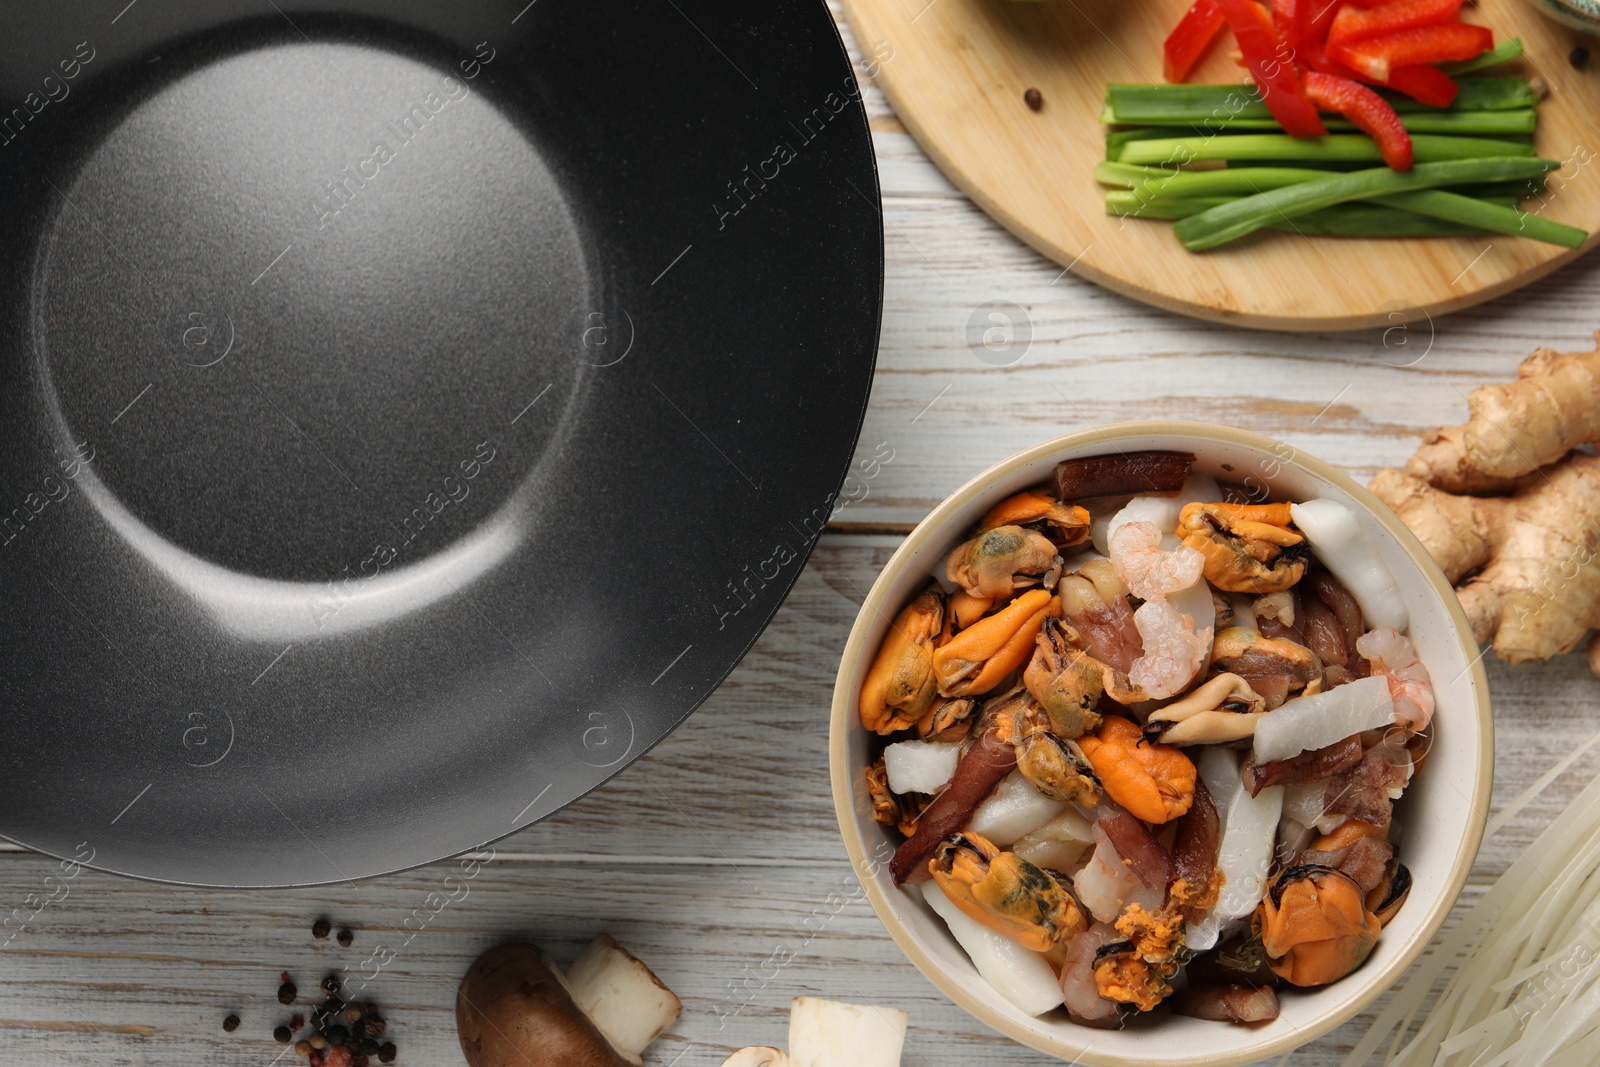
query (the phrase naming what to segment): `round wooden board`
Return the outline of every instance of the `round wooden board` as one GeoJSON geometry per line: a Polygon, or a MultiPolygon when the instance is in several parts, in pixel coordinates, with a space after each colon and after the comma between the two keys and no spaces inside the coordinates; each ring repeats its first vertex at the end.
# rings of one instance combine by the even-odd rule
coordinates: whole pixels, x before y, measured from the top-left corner
{"type": "MultiPolygon", "coordinates": [[[[1107,83],[1161,81],[1161,42],[1188,5],[1183,0],[842,0],[864,56],[878,58],[869,68],[914,136],[947,176],[993,217],[1030,245],[1073,271],[1123,294],[1181,313],[1263,329],[1334,330],[1389,325],[1468,307],[1529,283],[1581,254],[1516,236],[1367,240],[1306,237],[1272,230],[1201,255],[1186,251],[1165,222],[1108,218],[1091,170],[1105,155],[1100,118],[1107,83]],[[1043,110],[1030,111],[1022,97],[1029,86],[1043,93],[1043,110]]],[[[1576,72],[1566,56],[1583,38],[1538,14],[1530,0],[1481,0],[1467,18],[1524,40],[1529,60],[1500,69],[1544,77],[1552,91],[1540,109],[1538,152],[1564,163],[1551,177],[1544,207],[1532,199],[1524,207],[1594,232],[1600,229],[1600,66],[1576,72]]],[[[1229,38],[1194,73],[1195,82],[1238,82],[1241,70],[1228,59],[1229,38]]]]}

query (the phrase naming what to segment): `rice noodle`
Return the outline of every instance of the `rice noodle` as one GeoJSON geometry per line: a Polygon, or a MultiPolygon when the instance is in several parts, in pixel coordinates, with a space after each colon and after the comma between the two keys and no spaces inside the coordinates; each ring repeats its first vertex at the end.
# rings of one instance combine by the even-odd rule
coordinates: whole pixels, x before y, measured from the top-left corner
{"type": "MultiPolygon", "coordinates": [[[[1395,1035],[1381,1061],[1392,1066],[1432,1064],[1441,1067],[1498,1067],[1515,1064],[1590,1063],[1600,1035],[1600,778],[1596,778],[1518,858],[1448,934],[1439,940],[1407,976],[1344,1063],[1344,1067],[1367,1063],[1388,1036],[1395,1035]],[[1447,970],[1449,979],[1413,1034],[1411,1029],[1447,970]]],[[[1546,788],[1573,759],[1569,756],[1510,803],[1495,823],[1497,827],[1546,788]]],[[[1588,751],[1599,735],[1577,750],[1588,751]]]]}

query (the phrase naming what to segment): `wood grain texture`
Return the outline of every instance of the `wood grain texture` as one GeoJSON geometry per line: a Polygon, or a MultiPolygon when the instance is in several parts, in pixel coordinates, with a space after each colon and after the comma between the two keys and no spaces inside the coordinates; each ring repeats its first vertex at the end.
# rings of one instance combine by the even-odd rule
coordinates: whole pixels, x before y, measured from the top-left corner
{"type": "MultiPolygon", "coordinates": [[[[454,984],[475,954],[505,938],[532,938],[567,961],[596,933],[610,930],[647,960],[685,1000],[685,1014],[646,1058],[651,1067],[716,1067],[732,1047],[784,1040],[787,1002],[801,994],[890,1003],[913,1014],[906,1067],[1042,1067],[1058,1061],[1015,1046],[952,1006],[902,958],[860,896],[837,835],[823,766],[833,661],[864,592],[896,544],[895,538],[829,535],[773,624],[731,679],[686,726],[605,788],[497,846],[469,878],[452,862],[349,886],[282,892],[181,890],[84,871],[0,951],[0,1061],[11,1067],[207,1064],[265,1067],[280,1052],[269,1032],[289,1014],[273,997],[281,969],[307,989],[326,972],[341,972],[350,988],[376,972],[363,992],[384,1004],[404,1064],[459,1067],[451,1008],[454,984]],[[356,931],[351,948],[310,938],[311,921],[324,914],[356,931]],[[366,962],[381,944],[397,953],[384,968],[366,962]],[[228,1012],[239,1012],[244,1024],[231,1036],[219,1028],[228,1012]]],[[[1491,666],[1491,684],[1499,705],[1496,809],[1598,729],[1592,715],[1595,683],[1575,656],[1545,669],[1491,666]]],[[[1600,751],[1592,751],[1549,794],[1486,842],[1464,907],[1600,768],[1600,751]]],[[[44,857],[12,851],[0,856],[0,908],[22,907],[59,868],[44,857]]],[[[1335,1063],[1362,1033],[1369,1014],[1290,1056],[1293,1067],[1335,1063]]]]}
{"type": "MultiPolygon", "coordinates": [[[[0,959],[0,1065],[7,1067],[268,1067],[282,1052],[269,1033],[286,1014],[273,997],[279,971],[289,967],[306,988],[325,971],[361,967],[380,943],[398,952],[369,987],[390,1015],[403,1066],[461,1067],[451,1012],[454,984],[478,951],[505,937],[534,938],[568,961],[593,934],[609,929],[635,948],[685,999],[685,1016],[649,1054],[649,1067],[717,1067],[731,1047],[784,1040],[787,1002],[800,993],[889,1003],[912,1012],[906,1067],[1046,1067],[1055,1062],[990,1032],[943,998],[904,960],[854,889],[828,796],[825,731],[836,659],[860,601],[899,538],[829,535],[754,651],[686,726],[597,793],[505,841],[467,882],[452,862],[350,886],[288,892],[193,891],[84,872],[8,941],[59,866],[16,848],[0,848],[0,959]],[[308,936],[319,913],[355,927],[350,950],[308,936]],[[234,1036],[220,1030],[230,1010],[244,1019],[234,1036]],[[431,914],[428,893],[459,897],[431,914]]],[[[879,373],[857,463],[859,486],[837,520],[891,526],[913,522],[959,483],[1010,452],[1082,424],[1159,413],[1217,418],[1288,439],[1360,475],[1403,459],[1415,445],[1414,427],[1460,420],[1471,387],[1507,376],[1536,343],[1581,347],[1595,328],[1600,262],[1591,257],[1508,298],[1393,336],[1265,334],[1174,317],[1092,285],[1015,241],[946,183],[895,119],[847,30],[874,130],[884,185],[888,285],[879,373]],[[1010,300],[1031,316],[1033,340],[1013,365],[981,362],[964,336],[971,312],[989,300],[1010,300]],[[873,466],[877,442],[890,441],[895,458],[873,466]],[[1401,345],[1433,339],[1420,363],[1401,345]]],[[[1577,656],[1543,667],[1489,666],[1497,713],[1496,809],[1597,731],[1594,682],[1577,656]]],[[[1473,900],[1600,768],[1600,751],[1592,751],[1542,798],[1485,843],[1462,906],[1473,900]]],[[[1289,1067],[1332,1067],[1361,1034],[1370,1013],[1281,1061],[1289,1067]]]]}
{"type": "MultiPolygon", "coordinates": [[[[1411,317],[1454,311],[1513,290],[1576,258],[1578,253],[1519,238],[1470,236],[1373,242],[1266,232],[1200,256],[1185,251],[1167,223],[1108,218],[1090,172],[1104,156],[1104,127],[1098,122],[1107,83],[1161,81],[1161,43],[1186,8],[1185,0],[1054,0],[1032,3],[999,0],[844,0],[868,63],[905,125],[949,178],[1005,227],[1047,256],[1100,284],[1164,308],[1230,323],[1269,328],[1350,329],[1390,324],[1391,303],[1411,317]],[[1045,106],[1035,113],[1021,99],[1029,87],[1041,90],[1045,106]]],[[[1544,215],[1592,230],[1600,226],[1600,125],[1600,78],[1573,70],[1565,61],[1573,34],[1542,16],[1525,0],[1483,0],[1468,18],[1494,28],[1497,37],[1522,36],[1529,51],[1529,70],[1545,77],[1553,92],[1540,110],[1539,152],[1564,164],[1544,215]]],[[[1240,82],[1238,71],[1220,46],[1191,77],[1198,82],[1240,82]]]]}

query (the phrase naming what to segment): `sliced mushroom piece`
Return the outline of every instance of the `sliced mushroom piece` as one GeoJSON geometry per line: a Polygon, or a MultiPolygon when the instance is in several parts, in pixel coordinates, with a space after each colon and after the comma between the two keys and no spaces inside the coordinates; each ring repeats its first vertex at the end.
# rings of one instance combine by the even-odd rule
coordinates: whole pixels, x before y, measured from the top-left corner
{"type": "Polygon", "coordinates": [[[737,1051],[724,1061],[721,1067],[792,1067],[792,1061],[784,1050],[766,1046],[751,1046],[737,1051]]]}
{"type": "Polygon", "coordinates": [[[529,943],[507,943],[488,950],[470,966],[458,989],[456,1011],[459,1040],[469,1067],[640,1067],[643,1049],[682,1011],[680,1001],[642,964],[608,937],[602,937],[579,958],[570,981],[541,949],[529,943]]]}
{"type": "Polygon", "coordinates": [[[788,1063],[795,1067],[838,1067],[847,1063],[853,1067],[899,1067],[905,1032],[909,1021],[908,1013],[893,1008],[845,1003],[810,997],[797,997],[791,1004],[790,1017],[788,1063]]]}
{"type": "Polygon", "coordinates": [[[612,1045],[632,1063],[642,1063],[642,1052],[680,1016],[682,1007],[678,997],[659,980],[649,968],[609,935],[600,935],[583,951],[568,970],[566,977],[574,1000],[612,1045]]]}

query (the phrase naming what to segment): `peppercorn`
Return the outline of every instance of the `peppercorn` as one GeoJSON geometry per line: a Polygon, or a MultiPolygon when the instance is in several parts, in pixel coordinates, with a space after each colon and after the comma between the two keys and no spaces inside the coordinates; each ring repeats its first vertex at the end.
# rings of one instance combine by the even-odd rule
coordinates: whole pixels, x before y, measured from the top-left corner
{"type": "Polygon", "coordinates": [[[370,1062],[368,1053],[358,1051],[352,1054],[350,1067],[369,1067],[370,1062]]]}
{"type": "Polygon", "coordinates": [[[278,990],[277,997],[280,1003],[286,1005],[291,1004],[295,1001],[297,994],[297,989],[292,981],[285,980],[278,990]]]}
{"type": "Polygon", "coordinates": [[[323,979],[321,983],[321,989],[331,997],[339,993],[341,987],[339,977],[334,974],[330,974],[323,979]]]}
{"type": "Polygon", "coordinates": [[[305,1017],[303,1013],[296,1013],[292,1014],[289,1024],[292,1030],[297,1031],[303,1028],[305,1021],[305,1017]]]}
{"type": "Polygon", "coordinates": [[[353,1004],[348,1006],[344,1009],[343,1016],[346,1021],[351,1024],[355,1024],[359,1022],[363,1015],[362,1007],[353,1004]]]}
{"type": "Polygon", "coordinates": [[[387,1042],[381,1045],[379,1052],[380,1063],[393,1063],[397,1056],[397,1048],[394,1042],[387,1042]]]}
{"type": "Polygon", "coordinates": [[[312,1049],[317,1050],[321,1050],[328,1047],[328,1041],[325,1035],[320,1032],[313,1032],[307,1039],[312,1049]]]}
{"type": "Polygon", "coordinates": [[[327,1030],[327,1036],[330,1047],[342,1047],[347,1043],[350,1031],[342,1025],[334,1025],[327,1030]]]}
{"type": "Polygon", "coordinates": [[[314,923],[311,931],[314,938],[321,939],[326,939],[329,935],[331,928],[331,924],[327,918],[319,918],[314,923]]]}
{"type": "Polygon", "coordinates": [[[1029,87],[1024,94],[1024,99],[1027,106],[1032,110],[1037,112],[1042,109],[1044,102],[1042,94],[1037,88],[1029,87]]]}
{"type": "Polygon", "coordinates": [[[287,1025],[278,1025],[273,1032],[273,1036],[276,1041],[281,1044],[288,1044],[292,1037],[292,1033],[287,1025]]]}
{"type": "Polygon", "coordinates": [[[348,927],[344,927],[339,930],[337,937],[338,944],[342,947],[349,947],[353,942],[353,933],[348,927]]]}
{"type": "Polygon", "coordinates": [[[382,1037],[386,1030],[386,1021],[383,1017],[374,1015],[362,1020],[361,1029],[363,1033],[372,1038],[382,1037]]]}
{"type": "Polygon", "coordinates": [[[380,1043],[371,1037],[364,1037],[360,1043],[360,1050],[367,1055],[375,1055],[379,1053],[380,1043]]]}
{"type": "Polygon", "coordinates": [[[1581,70],[1587,65],[1590,55],[1588,48],[1580,45],[1573,48],[1569,54],[1569,63],[1575,69],[1581,70]]]}
{"type": "Polygon", "coordinates": [[[303,1057],[308,1057],[313,1049],[308,1039],[301,1039],[295,1043],[294,1049],[297,1054],[303,1057]]]}
{"type": "Polygon", "coordinates": [[[222,1026],[225,1032],[234,1032],[240,1026],[240,1017],[236,1014],[230,1014],[224,1020],[222,1026]]]}

